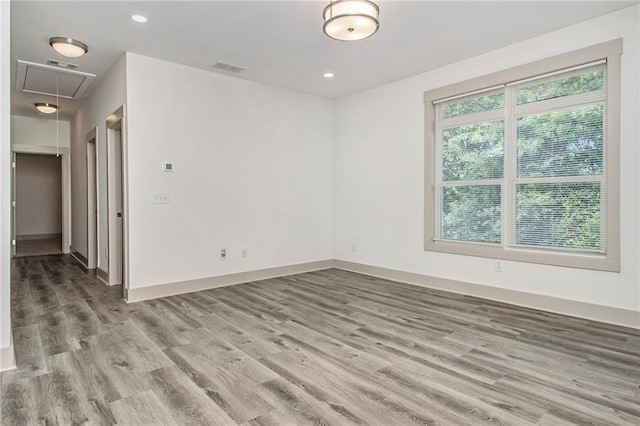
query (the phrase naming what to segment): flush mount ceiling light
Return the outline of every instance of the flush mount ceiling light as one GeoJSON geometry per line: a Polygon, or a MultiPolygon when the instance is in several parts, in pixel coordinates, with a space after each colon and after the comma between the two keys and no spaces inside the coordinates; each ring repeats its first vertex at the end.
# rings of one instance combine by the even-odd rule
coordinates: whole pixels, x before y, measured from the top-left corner
{"type": "Polygon", "coordinates": [[[37,110],[42,113],[46,114],[50,114],[54,113],[58,110],[58,106],[54,104],[45,102],[39,102],[34,104],[37,110]]]}
{"type": "Polygon", "coordinates": [[[367,0],[336,0],[327,5],[323,12],[324,21],[323,30],[325,34],[331,38],[342,41],[351,41],[360,40],[371,36],[378,30],[379,24],[379,9],[377,5],[371,1],[367,0]]]}
{"type": "Polygon", "coordinates": [[[74,58],[82,56],[88,52],[88,46],[82,42],[66,37],[52,37],[49,39],[49,43],[53,49],[64,56],[74,58]]]}
{"type": "Polygon", "coordinates": [[[330,72],[327,72],[323,74],[323,77],[326,78],[333,78],[334,76],[334,74],[330,72]]]}

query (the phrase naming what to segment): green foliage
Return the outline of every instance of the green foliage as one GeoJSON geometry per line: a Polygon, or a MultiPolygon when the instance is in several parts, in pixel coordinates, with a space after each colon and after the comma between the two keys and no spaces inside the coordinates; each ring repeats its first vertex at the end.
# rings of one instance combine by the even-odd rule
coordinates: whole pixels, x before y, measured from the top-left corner
{"type": "Polygon", "coordinates": [[[443,181],[502,178],[503,174],[503,153],[504,125],[503,121],[495,121],[451,128],[443,130],[442,164],[443,176],[443,181]]]}
{"type": "Polygon", "coordinates": [[[442,218],[441,235],[443,239],[493,243],[501,243],[501,192],[500,185],[475,185],[473,186],[454,186],[444,187],[442,191],[442,218]]]}
{"type": "Polygon", "coordinates": [[[579,75],[563,79],[556,80],[535,85],[528,86],[517,90],[517,105],[538,101],[560,97],[562,96],[573,95],[595,90],[602,89],[604,82],[604,71],[595,71],[593,72],[579,75]]]}
{"type": "Polygon", "coordinates": [[[504,105],[504,93],[486,95],[459,101],[443,105],[441,109],[441,118],[448,118],[460,115],[483,111],[486,111],[498,108],[502,108],[504,105]]]}
{"type": "MultiPolygon", "coordinates": [[[[520,184],[516,186],[516,233],[514,237],[517,244],[550,247],[597,250],[601,248],[601,190],[599,182],[544,182],[545,178],[580,176],[598,176],[604,173],[604,105],[598,104],[517,117],[517,178],[539,179],[543,182],[520,184]]],[[[478,183],[473,185],[447,186],[448,181],[471,181],[502,178],[504,167],[504,121],[492,121],[447,128],[442,131],[442,206],[441,235],[442,239],[492,243],[501,243],[501,186],[478,183]]],[[[597,71],[529,86],[517,90],[517,104],[523,104],[601,89],[604,83],[604,71],[597,71]]],[[[443,105],[440,115],[444,118],[504,107],[504,93],[480,96],[443,105]]]]}
{"type": "Polygon", "coordinates": [[[565,110],[544,114],[520,117],[517,122],[518,139],[517,144],[517,161],[518,177],[538,177],[600,175],[603,171],[603,105],[594,105],[586,107],[565,110]]]}
{"type": "Polygon", "coordinates": [[[601,224],[600,207],[600,184],[595,182],[566,183],[526,184],[517,186],[516,195],[517,210],[516,225],[516,243],[521,244],[539,246],[596,249],[600,249],[600,228],[601,224]]]}

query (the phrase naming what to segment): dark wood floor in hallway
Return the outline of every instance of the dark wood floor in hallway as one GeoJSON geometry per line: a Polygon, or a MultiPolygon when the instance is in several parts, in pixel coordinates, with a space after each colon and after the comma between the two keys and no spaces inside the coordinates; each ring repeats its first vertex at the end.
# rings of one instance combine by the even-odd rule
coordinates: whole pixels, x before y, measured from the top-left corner
{"type": "Polygon", "coordinates": [[[108,287],[83,270],[70,256],[58,255],[15,259],[13,264],[12,297],[13,334],[18,369],[1,374],[2,424],[123,424],[127,425],[160,424],[281,425],[326,424],[409,425],[413,424],[478,425],[640,424],[640,331],[407,285],[333,269],[130,304],[121,301],[121,287],[108,287]]]}

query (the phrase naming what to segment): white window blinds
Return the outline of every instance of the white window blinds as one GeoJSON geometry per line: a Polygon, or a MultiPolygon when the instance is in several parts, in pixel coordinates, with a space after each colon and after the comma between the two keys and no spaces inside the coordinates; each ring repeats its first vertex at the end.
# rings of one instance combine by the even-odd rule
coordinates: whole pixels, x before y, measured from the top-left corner
{"type": "Polygon", "coordinates": [[[500,86],[435,102],[435,163],[436,239],[526,248],[581,251],[603,253],[606,247],[606,131],[607,85],[606,64],[599,62],[500,86]]]}

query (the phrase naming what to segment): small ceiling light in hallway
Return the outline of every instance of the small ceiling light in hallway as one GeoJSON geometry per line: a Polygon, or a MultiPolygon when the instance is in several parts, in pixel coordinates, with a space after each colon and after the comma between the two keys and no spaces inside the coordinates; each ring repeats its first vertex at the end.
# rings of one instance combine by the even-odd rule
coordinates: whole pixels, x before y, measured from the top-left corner
{"type": "Polygon", "coordinates": [[[58,110],[58,106],[54,104],[46,102],[39,102],[34,104],[37,110],[42,113],[46,114],[50,114],[54,113],[58,110]]]}
{"type": "Polygon", "coordinates": [[[80,41],[76,40],[66,37],[52,37],[48,40],[51,47],[59,53],[64,56],[74,58],[82,56],[88,52],[88,46],[80,41]]]}
{"type": "Polygon", "coordinates": [[[324,23],[323,30],[325,34],[331,38],[342,41],[351,41],[360,40],[371,36],[378,30],[379,24],[379,9],[377,5],[371,1],[367,0],[337,0],[330,3],[323,11],[324,23]]]}
{"type": "Polygon", "coordinates": [[[136,14],[135,14],[131,16],[131,18],[132,20],[139,23],[144,23],[148,22],[148,18],[142,15],[136,14]]]}

